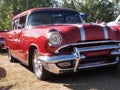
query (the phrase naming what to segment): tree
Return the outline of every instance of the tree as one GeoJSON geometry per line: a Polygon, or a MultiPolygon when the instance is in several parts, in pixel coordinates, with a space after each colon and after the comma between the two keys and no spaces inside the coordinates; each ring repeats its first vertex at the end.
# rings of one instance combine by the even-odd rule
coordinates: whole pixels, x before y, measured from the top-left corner
{"type": "Polygon", "coordinates": [[[114,10],[115,16],[114,14],[115,18],[119,15],[120,15],[120,0],[113,0],[112,3],[114,3],[115,8],[114,6],[115,9],[114,10]]]}
{"type": "Polygon", "coordinates": [[[11,28],[11,25],[12,13],[18,13],[22,12],[31,8],[42,7],[51,7],[55,6],[53,5],[55,0],[0,0],[0,13],[1,11],[0,16],[0,30],[9,29],[11,28]]]}
{"type": "Polygon", "coordinates": [[[64,3],[63,6],[64,7],[75,9],[76,9],[76,2],[78,1],[74,0],[63,0],[64,3]]]}
{"type": "Polygon", "coordinates": [[[87,14],[88,15],[87,20],[89,22],[95,22],[96,17],[97,18],[101,18],[105,20],[106,22],[114,20],[114,10],[115,4],[114,3],[109,1],[110,0],[93,0],[95,1],[91,0],[82,0],[76,1],[74,0],[74,7],[72,3],[73,0],[69,0],[70,3],[66,3],[66,0],[63,0],[64,4],[63,2],[63,7],[67,7],[72,6],[69,8],[73,8],[74,10],[74,8],[78,10],[79,12],[83,12],[87,14]]]}
{"type": "Polygon", "coordinates": [[[0,13],[1,11],[0,16],[0,30],[9,29],[10,29],[11,21],[11,14],[12,8],[10,4],[10,1],[8,0],[0,0],[0,13]],[[8,7],[9,5],[9,9],[8,7]]]}
{"type": "Polygon", "coordinates": [[[21,12],[32,8],[43,7],[48,7],[53,6],[53,1],[55,0],[12,0],[13,7],[13,11],[16,12],[21,12]]]}

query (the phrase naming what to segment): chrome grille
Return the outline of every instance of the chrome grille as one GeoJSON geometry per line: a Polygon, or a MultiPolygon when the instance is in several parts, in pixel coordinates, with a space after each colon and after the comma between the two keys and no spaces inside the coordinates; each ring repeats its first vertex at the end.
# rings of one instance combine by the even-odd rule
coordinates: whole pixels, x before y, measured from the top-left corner
{"type": "Polygon", "coordinates": [[[74,47],[77,47],[79,50],[86,51],[84,50],[89,51],[92,49],[93,50],[98,50],[105,49],[103,50],[108,49],[114,49],[119,47],[118,43],[120,43],[119,41],[109,40],[105,40],[101,41],[97,41],[85,42],[80,42],[72,44],[70,44],[62,46],[55,51],[55,53],[70,53],[74,52],[74,47]]]}

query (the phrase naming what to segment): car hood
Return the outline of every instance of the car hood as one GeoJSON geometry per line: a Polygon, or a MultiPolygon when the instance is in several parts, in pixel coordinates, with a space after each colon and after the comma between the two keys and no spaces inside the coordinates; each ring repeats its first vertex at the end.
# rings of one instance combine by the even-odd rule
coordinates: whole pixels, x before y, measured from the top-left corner
{"type": "Polygon", "coordinates": [[[45,33],[51,30],[52,29],[54,29],[60,32],[62,36],[63,40],[62,45],[66,44],[70,44],[78,42],[87,41],[93,41],[98,40],[96,41],[101,40],[112,40],[116,39],[116,35],[115,31],[110,28],[106,26],[103,26],[95,24],[91,24],[87,23],[89,24],[59,24],[51,25],[41,26],[43,27],[39,26],[38,26],[34,28],[40,29],[40,27],[42,31],[43,29],[45,33]]]}
{"type": "Polygon", "coordinates": [[[106,26],[103,26],[95,24],[70,24],[68,25],[58,25],[54,26],[54,29],[58,30],[62,35],[63,39],[63,44],[68,44],[77,42],[88,41],[93,41],[98,40],[96,41],[101,40],[114,40],[116,39],[116,35],[115,31],[110,28],[106,26]]]}

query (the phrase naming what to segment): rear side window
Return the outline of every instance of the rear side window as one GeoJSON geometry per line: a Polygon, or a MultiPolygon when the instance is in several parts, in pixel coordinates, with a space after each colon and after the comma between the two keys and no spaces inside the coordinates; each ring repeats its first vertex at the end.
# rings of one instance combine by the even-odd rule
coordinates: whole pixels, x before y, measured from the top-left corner
{"type": "Polygon", "coordinates": [[[23,26],[21,27],[24,28],[25,26],[26,20],[26,16],[23,16],[19,18],[19,25],[23,26]]]}
{"type": "Polygon", "coordinates": [[[18,29],[24,28],[25,26],[26,20],[26,16],[21,16],[23,17],[20,17],[12,21],[12,28],[13,30],[18,29]]]}

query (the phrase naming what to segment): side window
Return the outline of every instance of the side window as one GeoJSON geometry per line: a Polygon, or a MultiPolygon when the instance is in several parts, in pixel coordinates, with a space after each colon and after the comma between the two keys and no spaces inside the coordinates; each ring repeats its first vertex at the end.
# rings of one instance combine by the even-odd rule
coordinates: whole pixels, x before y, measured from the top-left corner
{"type": "Polygon", "coordinates": [[[26,16],[23,16],[19,18],[19,23],[20,27],[18,28],[24,28],[25,26],[26,20],[26,16]]]}
{"type": "Polygon", "coordinates": [[[17,24],[18,26],[18,19],[14,19],[16,20],[12,21],[12,28],[13,30],[18,29],[17,24]]]}

